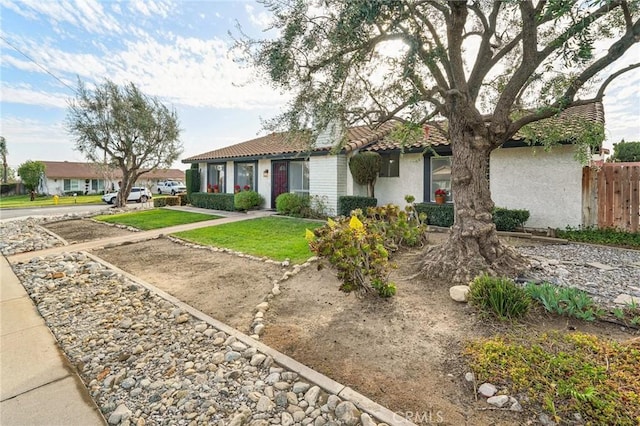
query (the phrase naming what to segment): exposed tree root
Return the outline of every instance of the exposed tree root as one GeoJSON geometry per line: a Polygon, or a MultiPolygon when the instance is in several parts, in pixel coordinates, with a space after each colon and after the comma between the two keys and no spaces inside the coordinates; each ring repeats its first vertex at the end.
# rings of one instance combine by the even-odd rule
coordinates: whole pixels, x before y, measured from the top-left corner
{"type": "Polygon", "coordinates": [[[445,243],[439,245],[427,247],[420,268],[420,274],[424,276],[438,278],[454,284],[467,284],[481,273],[486,273],[492,276],[499,276],[514,277],[528,269],[528,261],[514,249],[504,245],[495,237],[495,241],[485,240],[485,245],[473,238],[456,238],[452,234],[445,243]]]}

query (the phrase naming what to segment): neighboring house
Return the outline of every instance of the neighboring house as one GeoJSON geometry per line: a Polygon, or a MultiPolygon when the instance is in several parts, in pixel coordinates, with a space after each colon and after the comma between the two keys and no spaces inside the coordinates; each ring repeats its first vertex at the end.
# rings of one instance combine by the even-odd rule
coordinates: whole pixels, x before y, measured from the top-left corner
{"type": "MultiPolygon", "coordinates": [[[[45,192],[51,195],[61,195],[67,193],[90,194],[99,194],[119,189],[119,184],[122,174],[118,169],[109,171],[93,163],[41,161],[45,166],[45,192]]],[[[162,169],[143,174],[135,185],[151,188],[161,181],[169,179],[184,180],[184,172],[177,169],[162,169]]]]}
{"type": "MultiPolygon", "coordinates": [[[[444,134],[434,126],[426,126],[424,139],[401,148],[400,144],[388,137],[396,123],[388,122],[375,129],[364,126],[350,127],[343,133],[330,129],[319,136],[313,149],[306,148],[302,137],[292,138],[288,133],[275,133],[184,159],[183,163],[197,163],[201,174],[201,188],[217,184],[222,192],[232,193],[236,184],[243,188],[246,184],[265,197],[265,208],[275,208],[275,198],[284,191],[322,197],[325,204],[334,214],[337,210],[338,197],[345,195],[366,195],[366,186],[357,184],[348,170],[348,159],[357,151],[376,151],[382,156],[382,166],[375,187],[375,194],[379,204],[393,203],[403,206],[405,194],[414,195],[417,202],[434,202],[435,190],[441,188],[447,191],[451,202],[451,147],[444,134]],[[331,149],[342,136],[344,141],[343,148],[336,152],[331,149]]],[[[490,158],[490,183],[493,200],[497,206],[515,209],[527,209],[531,214],[526,226],[534,228],[581,226],[582,208],[582,166],[574,157],[575,147],[567,142],[548,151],[539,146],[529,146],[523,138],[516,137],[493,151],[490,158]]],[[[603,104],[593,103],[568,109],[557,120],[585,119],[604,124],[603,104]]]]}

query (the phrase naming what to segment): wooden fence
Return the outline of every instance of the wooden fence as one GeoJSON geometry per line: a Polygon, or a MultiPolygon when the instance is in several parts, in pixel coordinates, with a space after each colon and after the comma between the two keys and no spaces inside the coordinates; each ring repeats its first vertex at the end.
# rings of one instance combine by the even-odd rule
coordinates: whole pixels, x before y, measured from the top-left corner
{"type": "Polygon", "coordinates": [[[599,167],[584,167],[582,176],[583,226],[596,226],[600,228],[616,228],[630,232],[640,232],[640,162],[633,163],[605,163],[599,167]]]}

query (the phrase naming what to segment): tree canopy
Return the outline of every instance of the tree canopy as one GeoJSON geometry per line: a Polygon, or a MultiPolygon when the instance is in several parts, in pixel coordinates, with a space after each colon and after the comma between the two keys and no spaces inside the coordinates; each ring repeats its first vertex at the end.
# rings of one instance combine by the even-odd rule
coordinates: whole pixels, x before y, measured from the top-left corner
{"type": "Polygon", "coordinates": [[[66,124],[68,132],[75,138],[77,150],[84,154],[89,161],[117,167],[122,171],[122,183],[118,194],[117,205],[124,206],[128,195],[136,181],[143,174],[159,168],[168,168],[177,160],[182,152],[182,144],[179,139],[180,131],[177,113],[169,109],[156,98],[145,95],[132,83],[120,86],[109,80],[90,90],[79,79],[76,97],[69,104],[66,124]]]}
{"type": "Polygon", "coordinates": [[[610,159],[614,162],[640,162],[640,141],[636,142],[625,142],[623,139],[621,142],[613,145],[613,154],[610,159]]]}
{"type": "Polygon", "coordinates": [[[360,152],[352,156],[349,162],[349,167],[354,180],[361,185],[367,185],[367,195],[370,197],[375,197],[374,187],[381,167],[381,155],[375,152],[360,152]]]}
{"type": "Polygon", "coordinates": [[[35,191],[39,184],[41,178],[45,172],[45,166],[43,162],[29,160],[19,166],[18,170],[18,174],[20,177],[22,182],[29,191],[35,191]]]}
{"type": "MultiPolygon", "coordinates": [[[[268,0],[264,2],[274,15],[273,27],[278,33],[274,38],[257,40],[241,37],[237,44],[249,62],[277,87],[294,95],[285,111],[268,124],[272,128],[323,130],[336,119],[344,123],[368,123],[375,125],[394,118],[401,120],[421,138],[423,125],[439,118],[448,120],[443,128],[450,140],[452,152],[452,187],[455,206],[455,222],[447,242],[437,254],[434,249],[424,257],[429,274],[466,282],[480,271],[499,274],[521,269],[524,263],[513,251],[501,245],[491,220],[492,203],[487,175],[488,155],[526,126],[554,116],[567,108],[602,100],[607,87],[616,77],[640,65],[636,63],[611,69],[632,45],[640,40],[639,1],[599,0],[579,1],[513,1],[355,0],[330,2],[293,0],[268,0]]],[[[597,140],[601,142],[603,133],[600,128],[597,140]]],[[[539,142],[550,142],[543,136],[539,142]]]]}

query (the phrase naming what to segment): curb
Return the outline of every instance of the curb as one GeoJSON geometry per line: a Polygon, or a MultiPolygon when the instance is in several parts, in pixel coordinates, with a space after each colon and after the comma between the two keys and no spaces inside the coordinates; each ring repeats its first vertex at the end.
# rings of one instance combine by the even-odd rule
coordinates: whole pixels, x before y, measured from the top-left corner
{"type": "Polygon", "coordinates": [[[312,369],[288,356],[213,318],[158,288],[90,253],[83,251],[82,253],[97,262],[151,291],[166,300],[176,305],[198,319],[250,346],[254,347],[264,354],[272,357],[276,363],[315,384],[324,390],[354,404],[360,410],[391,426],[417,426],[408,420],[357,392],[312,369]]]}

